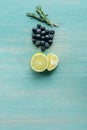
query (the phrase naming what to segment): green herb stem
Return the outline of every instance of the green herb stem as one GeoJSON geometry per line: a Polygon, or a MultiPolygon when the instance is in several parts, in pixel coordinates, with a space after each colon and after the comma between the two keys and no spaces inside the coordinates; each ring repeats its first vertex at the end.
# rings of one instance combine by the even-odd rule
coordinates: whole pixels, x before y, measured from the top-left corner
{"type": "Polygon", "coordinates": [[[44,14],[44,12],[42,10],[41,6],[36,6],[36,11],[38,15],[38,16],[33,13],[27,13],[27,16],[33,18],[37,19],[39,21],[44,22],[53,27],[54,26],[58,26],[58,25],[53,23],[49,20],[47,16],[48,16],[48,14],[44,14]]]}

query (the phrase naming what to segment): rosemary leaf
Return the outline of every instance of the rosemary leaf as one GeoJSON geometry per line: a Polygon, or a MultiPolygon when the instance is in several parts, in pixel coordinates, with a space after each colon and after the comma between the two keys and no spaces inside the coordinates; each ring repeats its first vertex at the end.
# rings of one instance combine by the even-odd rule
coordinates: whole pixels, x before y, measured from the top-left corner
{"type": "Polygon", "coordinates": [[[37,19],[39,21],[44,22],[44,20],[39,17],[38,18],[35,14],[31,13],[27,13],[26,16],[37,19]]]}
{"type": "Polygon", "coordinates": [[[31,17],[31,18],[34,18],[42,22],[44,22],[53,27],[53,26],[59,26],[57,24],[52,23],[48,18],[48,17],[47,18],[48,14],[45,14],[42,9],[41,6],[36,6],[36,13],[37,13],[37,15],[33,13],[27,13],[26,16],[31,17]],[[37,16],[38,15],[38,16],[37,16]]]}

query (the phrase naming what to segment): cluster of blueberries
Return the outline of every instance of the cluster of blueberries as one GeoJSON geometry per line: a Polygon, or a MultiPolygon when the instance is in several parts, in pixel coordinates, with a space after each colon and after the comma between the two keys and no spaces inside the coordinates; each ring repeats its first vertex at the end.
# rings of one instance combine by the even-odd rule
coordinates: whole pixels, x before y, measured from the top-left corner
{"type": "Polygon", "coordinates": [[[34,44],[38,47],[41,47],[42,52],[43,51],[48,48],[52,45],[55,31],[53,30],[51,30],[47,29],[39,24],[37,24],[37,27],[33,28],[32,31],[32,40],[34,44]]]}

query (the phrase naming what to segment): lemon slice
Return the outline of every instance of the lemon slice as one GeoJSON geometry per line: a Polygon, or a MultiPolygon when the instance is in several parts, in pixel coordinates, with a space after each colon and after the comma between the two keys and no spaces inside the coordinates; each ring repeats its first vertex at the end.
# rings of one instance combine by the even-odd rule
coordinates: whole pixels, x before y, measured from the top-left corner
{"type": "Polygon", "coordinates": [[[38,53],[34,54],[31,60],[31,66],[34,71],[38,72],[42,72],[46,70],[48,66],[48,59],[46,55],[42,53],[38,53]]]}
{"type": "Polygon", "coordinates": [[[59,62],[59,58],[54,54],[51,53],[47,55],[49,63],[48,67],[47,68],[48,71],[54,70],[57,66],[59,62]]]}

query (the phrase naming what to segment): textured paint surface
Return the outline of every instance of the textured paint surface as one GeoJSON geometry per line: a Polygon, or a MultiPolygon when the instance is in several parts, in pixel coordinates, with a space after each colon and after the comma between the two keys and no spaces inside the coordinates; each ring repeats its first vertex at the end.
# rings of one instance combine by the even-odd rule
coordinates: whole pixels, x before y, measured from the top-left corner
{"type": "MultiPolygon", "coordinates": [[[[0,3],[0,130],[87,130],[87,1],[85,0],[1,0],[0,3]],[[48,50],[44,53],[48,54],[49,52],[54,53],[58,55],[60,60],[60,63],[57,69],[51,73],[46,73],[38,74],[32,71],[29,64],[32,55],[37,52],[41,50],[32,45],[31,38],[31,28],[39,22],[32,20],[25,16],[26,12],[30,12],[34,10],[36,5],[38,4],[43,6],[45,12],[47,12],[52,20],[57,23],[60,24],[60,28],[55,28],[56,33],[53,46],[48,50]]],[[[41,24],[49,28],[51,28],[43,24],[41,24]]]]}

